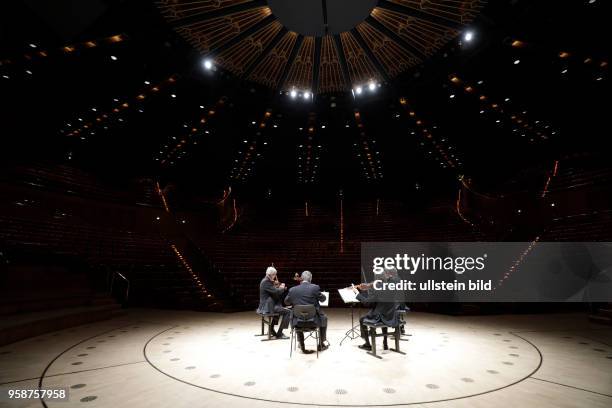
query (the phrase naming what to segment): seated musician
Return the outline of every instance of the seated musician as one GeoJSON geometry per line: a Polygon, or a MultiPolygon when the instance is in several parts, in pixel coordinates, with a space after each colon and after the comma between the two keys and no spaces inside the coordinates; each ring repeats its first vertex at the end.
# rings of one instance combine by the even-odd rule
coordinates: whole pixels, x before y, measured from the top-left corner
{"type": "Polygon", "coordinates": [[[262,280],[259,287],[260,295],[259,305],[257,311],[258,314],[265,314],[278,313],[282,318],[277,332],[274,331],[274,327],[278,322],[278,317],[274,317],[271,329],[272,331],[271,335],[279,339],[287,339],[288,337],[283,334],[283,330],[288,327],[290,315],[290,311],[286,309],[282,306],[282,296],[286,290],[285,284],[278,281],[277,276],[277,270],[271,266],[266,269],[266,275],[262,280]]]}
{"type": "MultiPolygon", "coordinates": [[[[295,286],[290,289],[284,303],[291,305],[314,305],[316,310],[315,323],[320,329],[320,338],[317,346],[319,351],[326,350],[328,346],[326,342],[327,316],[321,311],[319,302],[326,300],[326,296],[322,294],[319,286],[312,283],[312,273],[309,271],[304,271],[301,275],[301,280],[300,284],[295,286]]],[[[304,337],[303,333],[297,332],[299,346],[304,354],[309,354],[315,352],[311,350],[306,350],[304,342],[304,337]]],[[[295,326],[298,320],[296,316],[293,316],[292,325],[295,326]]]]}
{"type": "MultiPolygon", "coordinates": [[[[362,283],[354,287],[353,289],[357,295],[357,300],[371,308],[366,315],[360,318],[360,327],[361,337],[365,340],[364,344],[358,347],[365,350],[371,350],[370,340],[368,334],[368,328],[365,326],[364,321],[371,323],[383,323],[384,325],[393,327],[398,324],[398,317],[395,312],[399,307],[399,302],[388,299],[383,299],[380,292],[373,289],[370,284],[364,284],[362,283]]],[[[395,269],[386,269],[380,277],[384,283],[390,280],[398,274],[395,269]]],[[[383,348],[388,351],[387,336],[387,328],[383,326],[382,330],[385,335],[383,342],[383,348]]]]}

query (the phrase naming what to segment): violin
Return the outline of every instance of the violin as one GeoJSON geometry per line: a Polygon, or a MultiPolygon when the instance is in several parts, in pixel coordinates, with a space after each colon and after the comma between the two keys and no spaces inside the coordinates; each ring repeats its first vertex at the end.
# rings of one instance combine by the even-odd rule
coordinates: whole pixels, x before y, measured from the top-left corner
{"type": "Polygon", "coordinates": [[[368,282],[364,283],[360,283],[356,285],[352,285],[344,289],[348,289],[353,290],[353,288],[357,288],[358,290],[363,291],[372,288],[374,283],[372,282],[368,282]]]}

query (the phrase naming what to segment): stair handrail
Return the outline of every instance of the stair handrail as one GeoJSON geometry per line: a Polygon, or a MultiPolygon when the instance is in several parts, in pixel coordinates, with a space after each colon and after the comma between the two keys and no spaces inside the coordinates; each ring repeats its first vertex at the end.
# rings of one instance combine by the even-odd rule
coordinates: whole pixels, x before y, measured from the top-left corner
{"type": "Polygon", "coordinates": [[[117,271],[112,271],[112,277],[110,285],[110,291],[111,295],[113,293],[113,289],[115,278],[116,274],[117,275],[126,282],[127,286],[126,285],[125,296],[125,301],[127,302],[129,295],[130,284],[129,279],[127,279],[124,275],[117,271]]]}

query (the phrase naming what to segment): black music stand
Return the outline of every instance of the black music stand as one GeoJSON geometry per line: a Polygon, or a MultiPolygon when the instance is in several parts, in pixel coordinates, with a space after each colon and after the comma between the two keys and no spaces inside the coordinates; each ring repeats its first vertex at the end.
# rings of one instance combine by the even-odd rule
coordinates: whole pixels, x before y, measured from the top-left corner
{"type": "Polygon", "coordinates": [[[351,314],[351,327],[345,334],[343,338],[340,343],[341,346],[343,342],[348,339],[353,340],[360,337],[360,331],[356,329],[359,325],[360,324],[355,325],[354,320],[354,309],[355,305],[359,305],[361,303],[357,301],[355,302],[347,302],[350,306],[351,314]]]}

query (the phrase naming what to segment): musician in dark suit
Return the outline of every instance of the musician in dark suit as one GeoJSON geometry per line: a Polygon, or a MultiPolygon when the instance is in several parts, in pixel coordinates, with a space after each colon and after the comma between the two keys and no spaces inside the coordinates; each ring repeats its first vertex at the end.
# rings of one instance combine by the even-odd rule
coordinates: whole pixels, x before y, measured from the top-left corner
{"type": "MultiPolygon", "coordinates": [[[[368,329],[363,322],[374,323],[382,323],[387,326],[396,326],[398,323],[398,317],[396,313],[399,307],[399,302],[392,300],[387,297],[383,298],[382,293],[373,289],[369,284],[361,284],[354,287],[353,289],[357,294],[356,298],[363,304],[371,308],[366,315],[360,318],[360,327],[361,337],[365,340],[364,344],[359,346],[360,349],[371,350],[371,346],[368,334],[368,329]]],[[[393,279],[394,274],[394,270],[385,270],[379,279],[386,282],[393,279]]],[[[388,350],[387,339],[387,328],[383,326],[382,330],[385,335],[383,343],[383,349],[388,350]]],[[[395,276],[398,274],[395,270],[395,276]]]]}
{"type": "MultiPolygon", "coordinates": [[[[312,273],[309,271],[304,271],[301,275],[301,283],[291,288],[286,297],[284,302],[288,305],[314,305],[316,310],[314,322],[320,329],[320,337],[318,347],[319,351],[325,350],[329,347],[326,342],[327,316],[321,310],[319,302],[326,300],[326,296],[322,294],[319,286],[312,283],[312,273]]],[[[314,351],[305,349],[303,333],[297,331],[298,341],[302,352],[306,354],[312,353],[314,351]]],[[[299,319],[294,315],[292,318],[292,326],[295,326],[299,319]]]]}
{"type": "Polygon", "coordinates": [[[282,297],[286,289],[285,283],[279,283],[277,277],[277,270],[272,266],[267,268],[266,275],[262,280],[259,287],[260,297],[259,305],[257,311],[258,314],[263,314],[278,313],[281,317],[281,321],[277,332],[274,331],[274,327],[278,322],[278,317],[274,317],[271,329],[272,335],[279,339],[287,339],[288,337],[283,334],[283,330],[288,327],[290,315],[291,312],[282,306],[282,297]]]}

